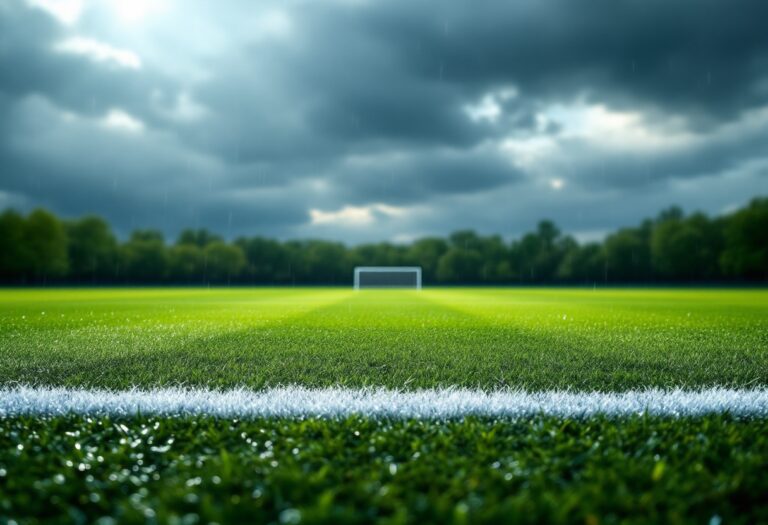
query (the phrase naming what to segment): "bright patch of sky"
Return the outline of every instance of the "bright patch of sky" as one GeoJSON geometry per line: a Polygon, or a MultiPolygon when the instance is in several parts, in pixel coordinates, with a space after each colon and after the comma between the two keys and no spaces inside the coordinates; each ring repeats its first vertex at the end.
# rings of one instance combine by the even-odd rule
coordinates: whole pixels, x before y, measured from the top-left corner
{"type": "Polygon", "coordinates": [[[144,131],[145,127],[144,123],[140,120],[126,112],[118,108],[113,108],[102,118],[101,123],[103,126],[109,129],[134,133],[139,133],[144,131]]]}
{"type": "Polygon", "coordinates": [[[463,109],[472,122],[483,122],[496,123],[503,112],[502,104],[516,96],[518,92],[513,88],[509,88],[486,94],[477,103],[465,105],[463,109]]]}
{"type": "Polygon", "coordinates": [[[138,55],[132,51],[118,48],[97,40],[80,36],[68,38],[58,43],[54,46],[54,50],[58,52],[85,56],[86,57],[97,62],[103,62],[122,67],[133,69],[140,69],[142,64],[138,55]]]}
{"type": "Polygon", "coordinates": [[[378,216],[391,217],[398,217],[404,215],[407,211],[401,208],[384,204],[375,204],[368,206],[345,206],[338,210],[334,211],[325,211],[317,209],[311,209],[310,212],[311,221],[313,225],[323,225],[328,224],[346,226],[365,226],[374,222],[378,216]]]}
{"type": "Polygon", "coordinates": [[[72,25],[77,22],[84,8],[84,0],[27,0],[27,3],[32,6],[43,10],[47,12],[63,24],[68,25],[72,25]]]}

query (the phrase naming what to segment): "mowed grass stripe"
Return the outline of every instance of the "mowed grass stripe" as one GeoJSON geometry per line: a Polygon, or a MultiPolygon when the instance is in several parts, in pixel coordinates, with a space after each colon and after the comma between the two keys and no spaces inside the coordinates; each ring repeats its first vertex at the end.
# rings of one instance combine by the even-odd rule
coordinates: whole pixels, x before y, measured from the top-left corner
{"type": "Polygon", "coordinates": [[[92,290],[30,290],[0,291],[0,384],[19,381],[35,384],[68,384],[74,386],[104,386],[112,388],[128,388],[135,385],[206,384],[217,377],[208,374],[208,368],[223,368],[217,372],[232,377],[238,373],[237,366],[229,367],[227,361],[259,362],[240,345],[236,355],[228,355],[226,342],[232,342],[245,335],[251,338],[256,334],[268,333],[276,327],[331,303],[343,300],[354,292],[337,289],[151,289],[130,289],[92,290]]]}
{"type": "Polygon", "coordinates": [[[537,385],[536,377],[546,371],[573,386],[614,389],[630,383],[635,387],[648,386],[743,385],[766,384],[765,366],[768,362],[768,294],[763,290],[641,289],[603,290],[572,289],[469,289],[431,290],[426,296],[435,302],[473,316],[490,331],[512,333],[522,374],[516,381],[525,385],[530,370],[532,385],[537,385]]]}
{"type": "Polygon", "coordinates": [[[43,416],[60,416],[70,414],[101,416],[161,415],[166,416],[211,416],[231,418],[285,417],[290,418],[319,417],[344,418],[352,416],[395,418],[440,419],[461,418],[471,416],[516,418],[540,415],[567,418],[579,418],[601,416],[632,416],[645,415],[671,417],[689,417],[713,414],[729,414],[735,416],[768,417],[768,389],[741,389],[713,388],[690,391],[681,389],[667,390],[651,389],[618,393],[554,391],[543,392],[470,390],[466,389],[435,389],[415,391],[402,391],[379,388],[358,389],[338,388],[312,389],[294,386],[255,391],[241,389],[229,391],[179,388],[119,391],[22,386],[0,389],[0,418],[28,415],[43,416]]]}
{"type": "Polygon", "coordinates": [[[708,290],[457,289],[413,291],[352,291],[348,289],[153,289],[135,290],[0,291],[0,384],[27,384],[101,388],[187,386],[261,389],[280,385],[408,388],[412,390],[437,387],[522,388],[532,391],[560,389],[619,391],[652,387],[756,387],[768,385],[768,291],[708,290]]]}

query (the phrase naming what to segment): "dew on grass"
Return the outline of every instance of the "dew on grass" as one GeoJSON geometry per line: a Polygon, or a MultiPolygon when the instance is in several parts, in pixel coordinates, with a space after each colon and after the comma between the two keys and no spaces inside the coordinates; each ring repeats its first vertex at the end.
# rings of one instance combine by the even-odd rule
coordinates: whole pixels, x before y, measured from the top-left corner
{"type": "Polygon", "coordinates": [[[290,508],[282,511],[279,517],[280,523],[287,524],[296,524],[300,523],[301,519],[301,513],[298,509],[290,508]]]}
{"type": "Polygon", "coordinates": [[[188,480],[187,479],[186,486],[191,487],[199,485],[203,482],[201,477],[195,477],[188,480]]]}

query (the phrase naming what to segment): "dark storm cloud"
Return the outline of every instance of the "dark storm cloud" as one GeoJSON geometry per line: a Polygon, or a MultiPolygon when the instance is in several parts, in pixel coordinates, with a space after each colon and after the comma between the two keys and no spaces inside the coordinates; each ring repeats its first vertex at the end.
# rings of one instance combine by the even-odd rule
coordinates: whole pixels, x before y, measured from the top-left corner
{"type": "Polygon", "coordinates": [[[364,26],[354,26],[344,11],[337,11],[327,6],[319,14],[310,5],[307,13],[297,13],[297,41],[277,43],[265,50],[263,44],[246,42],[233,56],[224,59],[228,67],[213,66],[218,74],[197,92],[202,102],[212,109],[212,142],[219,153],[234,161],[245,162],[267,159],[289,160],[298,154],[318,160],[338,157],[346,153],[383,148],[446,145],[469,147],[488,135],[488,131],[472,125],[462,111],[463,99],[457,86],[434,79],[421,79],[410,74],[404,61],[383,45],[371,41],[364,26]]]}
{"type": "Polygon", "coordinates": [[[359,241],[468,227],[510,233],[546,214],[563,219],[589,215],[575,227],[598,230],[638,220],[639,208],[615,209],[605,204],[622,197],[643,195],[648,214],[656,211],[653,199],[665,194],[713,211],[765,190],[765,171],[751,167],[766,159],[768,128],[768,43],[764,29],[768,5],[758,0],[536,1],[427,2],[423,1],[310,1],[205,3],[167,0],[168,12],[134,25],[120,19],[109,2],[87,3],[77,22],[67,24],[22,0],[0,2],[0,195],[24,206],[44,205],[71,216],[93,211],[107,216],[123,233],[132,227],[158,225],[171,234],[186,225],[212,227],[232,235],[251,232],[285,236],[321,233],[359,241]],[[368,207],[372,222],[350,234],[343,223],[323,231],[310,221],[312,209],[330,213],[350,207],[368,207]],[[85,38],[104,53],[136,53],[141,67],[128,67],[92,54],[58,52],[56,46],[71,38],[85,38]],[[699,178],[715,193],[731,177],[741,177],[738,196],[669,189],[699,178]],[[580,123],[597,106],[614,127],[580,123]],[[399,216],[380,211],[379,204],[404,208],[399,216]]]}
{"type": "Polygon", "coordinates": [[[3,187],[16,194],[35,195],[36,204],[53,208],[66,215],[76,216],[86,212],[98,211],[117,219],[117,229],[124,234],[131,228],[159,227],[172,232],[185,225],[207,226],[231,234],[259,231],[280,231],[284,226],[302,224],[307,218],[306,208],[288,195],[269,191],[250,195],[247,201],[232,193],[221,165],[209,158],[187,154],[173,138],[157,134],[148,138],[127,130],[105,130],[102,123],[80,118],[73,122],[56,115],[54,107],[40,97],[32,97],[8,114],[7,123],[15,133],[0,148],[3,165],[3,187]]]}
{"type": "Polygon", "coordinates": [[[561,166],[558,172],[572,173],[574,179],[580,182],[587,188],[608,187],[630,191],[634,188],[677,180],[684,180],[721,173],[738,167],[753,160],[763,158],[768,144],[766,137],[768,125],[755,132],[703,142],[669,151],[647,152],[608,152],[600,151],[580,141],[565,141],[563,147],[567,154],[565,160],[570,168],[565,169],[561,166]]]}
{"type": "Polygon", "coordinates": [[[39,10],[30,8],[19,2],[9,2],[0,13],[0,91],[8,96],[22,99],[29,95],[43,95],[64,109],[87,115],[98,115],[113,107],[121,107],[155,124],[163,123],[151,110],[148,104],[152,90],[173,89],[167,79],[155,69],[143,70],[140,75],[135,71],[112,64],[95,62],[83,56],[55,51],[57,44],[65,40],[69,33],[50,16],[39,10]]]}
{"type": "Polygon", "coordinates": [[[394,44],[414,75],[433,79],[436,63],[442,65],[446,81],[462,85],[473,94],[491,86],[514,82],[527,97],[557,100],[584,89],[600,100],[632,106],[641,103],[669,111],[724,119],[768,100],[768,92],[758,84],[766,79],[768,51],[764,22],[768,17],[768,4],[757,0],[722,2],[717,0],[647,1],[593,0],[589,2],[523,0],[518,2],[482,2],[482,6],[453,3],[434,11],[428,3],[415,2],[412,9],[403,9],[401,3],[387,2],[368,12],[367,26],[380,39],[394,44]]]}
{"type": "Polygon", "coordinates": [[[336,176],[330,176],[342,190],[347,201],[356,204],[364,204],[368,202],[382,202],[400,205],[416,203],[442,195],[460,194],[466,195],[515,183],[523,179],[523,174],[506,159],[487,152],[428,151],[417,155],[407,155],[390,158],[383,156],[353,160],[335,168],[336,176]]]}

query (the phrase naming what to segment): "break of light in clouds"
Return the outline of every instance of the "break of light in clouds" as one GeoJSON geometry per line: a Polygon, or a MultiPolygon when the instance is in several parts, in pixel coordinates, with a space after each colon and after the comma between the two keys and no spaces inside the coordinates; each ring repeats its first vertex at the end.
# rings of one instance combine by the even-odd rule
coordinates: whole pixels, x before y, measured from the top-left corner
{"type": "Polygon", "coordinates": [[[583,239],[635,222],[672,204],[719,214],[768,191],[768,45],[762,21],[768,17],[768,5],[758,0],[598,1],[586,6],[567,0],[505,2],[494,0],[469,8],[464,2],[302,0],[213,2],[170,0],[1,0],[0,7],[0,204],[26,210],[40,205],[66,216],[102,214],[123,234],[135,227],[160,227],[171,237],[185,226],[203,226],[228,234],[332,238],[350,242],[409,239],[464,228],[515,236],[546,217],[583,239]]]}
{"type": "Polygon", "coordinates": [[[74,37],[65,40],[57,44],[54,49],[61,52],[66,53],[80,54],[101,62],[111,62],[119,66],[137,69],[141,68],[141,62],[138,56],[133,52],[114,48],[106,44],[93,40],[81,37],[74,37]]]}

